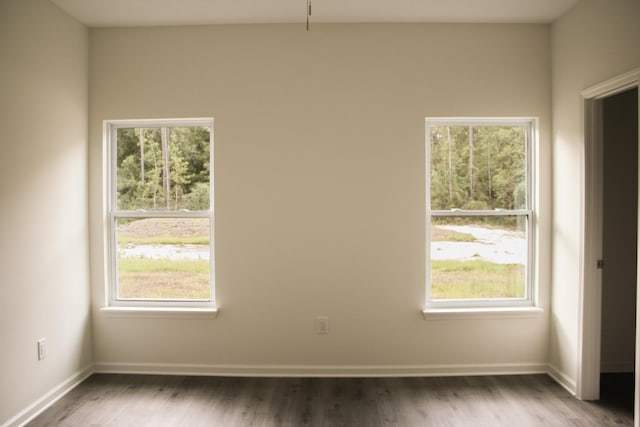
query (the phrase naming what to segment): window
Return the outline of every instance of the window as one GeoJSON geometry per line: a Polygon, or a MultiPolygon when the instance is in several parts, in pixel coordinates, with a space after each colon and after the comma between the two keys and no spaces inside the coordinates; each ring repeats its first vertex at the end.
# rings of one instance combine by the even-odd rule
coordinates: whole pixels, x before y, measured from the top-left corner
{"type": "Polygon", "coordinates": [[[214,305],[213,230],[213,205],[212,170],[213,166],[212,119],[175,119],[170,120],[120,121],[105,121],[105,136],[107,151],[107,233],[109,245],[108,260],[109,306],[205,307],[214,305]]]}
{"type": "Polygon", "coordinates": [[[536,137],[534,119],[455,119],[426,119],[426,256],[427,308],[462,308],[531,306],[534,302],[533,240],[534,232],[532,149],[536,137]]]}

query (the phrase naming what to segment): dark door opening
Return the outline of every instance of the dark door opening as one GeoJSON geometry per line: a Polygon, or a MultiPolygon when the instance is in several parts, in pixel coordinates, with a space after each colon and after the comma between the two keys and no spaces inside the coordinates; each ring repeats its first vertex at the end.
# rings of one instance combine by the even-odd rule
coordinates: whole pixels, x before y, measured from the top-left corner
{"type": "Polygon", "coordinates": [[[602,128],[603,144],[603,249],[604,268],[602,274],[602,310],[600,399],[633,414],[634,406],[634,380],[636,331],[635,327],[637,280],[638,162],[638,87],[602,99],[603,124],[602,128]]]}

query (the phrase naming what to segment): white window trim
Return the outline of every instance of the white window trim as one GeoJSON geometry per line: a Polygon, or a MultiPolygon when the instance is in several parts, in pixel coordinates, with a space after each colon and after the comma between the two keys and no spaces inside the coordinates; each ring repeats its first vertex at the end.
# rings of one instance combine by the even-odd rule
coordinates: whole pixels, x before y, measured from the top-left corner
{"type": "Polygon", "coordinates": [[[542,308],[530,306],[518,307],[510,307],[484,307],[462,308],[425,308],[422,312],[425,320],[438,320],[461,319],[476,319],[480,318],[487,319],[516,318],[527,318],[539,316],[545,311],[542,308]]]}
{"type": "Polygon", "coordinates": [[[538,289],[536,269],[535,245],[537,233],[536,202],[535,191],[537,180],[538,118],[533,117],[470,117],[426,117],[425,122],[425,177],[426,181],[425,194],[425,306],[422,313],[426,318],[435,316],[439,318],[482,317],[498,315],[508,317],[534,314],[538,312],[537,303],[537,293],[538,289]],[[448,125],[495,126],[525,126],[528,130],[528,143],[526,147],[527,189],[527,210],[484,210],[480,211],[448,210],[430,210],[430,145],[431,141],[430,126],[446,126],[448,125]],[[521,298],[512,298],[431,300],[430,274],[431,256],[431,217],[436,216],[450,216],[453,212],[457,216],[527,216],[527,260],[525,282],[525,296],[521,298]]]}
{"type": "Polygon", "coordinates": [[[118,306],[102,307],[100,313],[107,317],[126,318],[153,318],[170,319],[174,318],[197,319],[212,319],[217,317],[218,311],[217,307],[140,307],[118,306]]]}
{"type": "Polygon", "coordinates": [[[215,243],[214,208],[214,145],[213,118],[181,118],[175,119],[113,120],[104,120],[103,125],[103,136],[105,152],[104,189],[105,222],[104,226],[105,258],[105,298],[106,306],[101,310],[106,314],[134,317],[163,316],[180,317],[190,313],[195,317],[215,317],[218,311],[215,301],[215,243]],[[209,151],[210,165],[209,188],[210,205],[208,211],[158,211],[150,212],[141,210],[133,211],[120,211],[116,210],[117,190],[117,161],[117,129],[122,128],[144,128],[147,127],[208,127],[210,132],[209,151]],[[116,269],[117,245],[115,234],[115,221],[122,217],[162,217],[185,218],[209,218],[210,274],[210,300],[148,300],[144,299],[130,300],[117,300],[117,273],[116,269]]]}

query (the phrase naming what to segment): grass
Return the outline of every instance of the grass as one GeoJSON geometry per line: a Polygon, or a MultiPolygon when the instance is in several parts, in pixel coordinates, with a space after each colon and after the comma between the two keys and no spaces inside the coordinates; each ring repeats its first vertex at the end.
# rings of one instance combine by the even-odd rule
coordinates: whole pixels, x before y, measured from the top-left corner
{"type": "Polygon", "coordinates": [[[470,261],[448,260],[432,260],[431,265],[431,279],[432,299],[471,299],[494,298],[513,298],[524,297],[525,267],[520,264],[500,264],[479,260],[470,261]]]}
{"type": "MultiPolygon", "coordinates": [[[[118,262],[118,297],[125,299],[205,300],[211,299],[210,284],[210,262],[206,260],[180,260],[119,257],[118,262]]],[[[119,219],[117,240],[119,246],[154,245],[201,245],[209,247],[209,220],[205,218],[146,218],[144,219],[119,219]]]]}
{"type": "Polygon", "coordinates": [[[472,234],[468,233],[464,233],[446,229],[444,229],[434,225],[431,229],[431,240],[434,241],[464,242],[472,242],[476,240],[472,234]]]}
{"type": "Polygon", "coordinates": [[[119,245],[126,244],[160,244],[183,245],[191,244],[192,245],[209,245],[209,236],[190,236],[186,237],[165,235],[163,236],[146,237],[146,238],[127,236],[119,234],[117,239],[119,245]]]}
{"type": "Polygon", "coordinates": [[[209,220],[205,218],[146,218],[133,220],[129,219],[119,219],[117,238],[118,244],[134,244],[139,245],[144,244],[199,245],[209,245],[209,220]]]}
{"type": "MultiPolygon", "coordinates": [[[[210,263],[206,260],[179,260],[136,258],[118,258],[119,298],[128,299],[210,299],[209,273],[210,263]]],[[[480,260],[469,261],[449,260],[433,260],[431,273],[432,297],[438,299],[514,298],[524,296],[524,266],[519,264],[498,264],[480,260]]],[[[118,245],[162,244],[173,245],[209,245],[208,224],[207,220],[147,219],[130,222],[124,225],[122,232],[118,234],[118,245]]],[[[462,242],[472,242],[476,240],[471,234],[444,229],[434,225],[432,229],[432,240],[437,241],[462,242]]]]}
{"type": "Polygon", "coordinates": [[[178,260],[135,258],[118,258],[118,274],[119,298],[142,299],[210,299],[209,273],[210,263],[206,260],[178,260]]]}
{"type": "MultiPolygon", "coordinates": [[[[209,262],[205,260],[176,260],[137,258],[121,258],[118,262],[120,298],[143,299],[210,299],[209,272],[209,262]]],[[[498,264],[480,260],[469,261],[447,260],[433,260],[432,265],[432,298],[438,299],[516,298],[524,296],[524,266],[520,264],[498,264]]]]}

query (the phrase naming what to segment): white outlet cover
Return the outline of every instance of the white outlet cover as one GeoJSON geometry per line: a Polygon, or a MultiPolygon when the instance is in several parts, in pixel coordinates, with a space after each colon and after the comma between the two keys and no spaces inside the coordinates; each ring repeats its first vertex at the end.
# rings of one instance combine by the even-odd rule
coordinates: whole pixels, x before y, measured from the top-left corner
{"type": "Polygon", "coordinates": [[[329,321],[328,317],[324,316],[318,316],[316,320],[316,329],[318,334],[328,334],[329,332],[329,321]]]}

